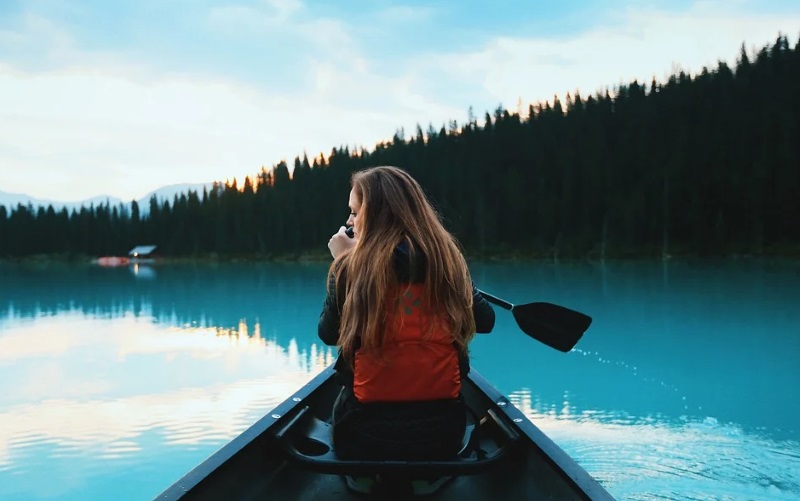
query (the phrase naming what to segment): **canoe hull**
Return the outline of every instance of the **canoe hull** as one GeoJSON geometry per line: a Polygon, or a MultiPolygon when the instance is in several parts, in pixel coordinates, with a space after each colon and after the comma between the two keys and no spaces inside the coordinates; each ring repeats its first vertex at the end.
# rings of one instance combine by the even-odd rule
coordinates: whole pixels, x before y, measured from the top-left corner
{"type": "MultiPolygon", "coordinates": [[[[333,402],[340,389],[330,366],[248,429],[160,494],[156,500],[278,499],[363,499],[363,495],[351,492],[339,474],[318,472],[332,466],[304,464],[286,453],[285,432],[304,410],[313,413],[315,420],[323,421],[329,420],[333,402]]],[[[518,409],[473,369],[462,385],[464,400],[473,412],[480,416],[492,415],[507,432],[515,436],[514,443],[496,463],[456,477],[445,487],[425,499],[463,500],[468,499],[613,499],[603,487],[540,430],[518,409]]]]}

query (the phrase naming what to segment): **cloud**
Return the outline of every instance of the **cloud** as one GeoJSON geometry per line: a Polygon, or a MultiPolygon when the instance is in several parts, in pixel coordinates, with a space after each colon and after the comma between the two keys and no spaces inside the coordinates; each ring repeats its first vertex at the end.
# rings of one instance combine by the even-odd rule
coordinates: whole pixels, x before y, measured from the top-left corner
{"type": "Polygon", "coordinates": [[[261,167],[308,150],[312,155],[340,144],[370,144],[391,135],[397,126],[417,119],[441,117],[454,112],[415,93],[405,82],[384,79],[364,71],[344,71],[335,65],[320,61],[308,68],[317,88],[303,96],[280,96],[234,81],[172,77],[141,80],[134,76],[77,69],[34,74],[0,69],[0,159],[0,184],[8,191],[25,191],[29,186],[15,183],[14,171],[21,169],[40,178],[38,194],[44,198],[61,199],[66,191],[75,198],[106,193],[134,199],[161,185],[185,182],[199,182],[254,173],[261,167]]]}
{"type": "Polygon", "coordinates": [[[340,145],[369,147],[390,137],[397,129],[464,119],[471,105],[478,115],[501,104],[513,108],[520,98],[525,102],[541,101],[579,89],[584,96],[615,84],[665,78],[677,64],[693,72],[720,59],[733,61],[743,41],[750,47],[772,42],[780,31],[790,34],[800,23],[800,14],[772,14],[747,11],[748,3],[699,2],[684,13],[638,7],[617,11],[582,34],[557,37],[494,36],[474,50],[452,50],[434,45],[421,54],[392,50],[403,41],[374,33],[389,33],[399,23],[425,23],[439,14],[434,9],[393,6],[358,17],[325,17],[296,0],[276,0],[212,8],[200,17],[201,30],[190,35],[205,37],[200,47],[221,49],[206,62],[182,60],[179,49],[196,41],[176,32],[169,56],[135,52],[135,47],[115,52],[78,45],[68,27],[29,12],[20,28],[0,33],[0,41],[22,41],[33,62],[0,62],[0,188],[56,200],[80,199],[103,194],[131,200],[163,185],[241,177],[308,151],[310,157],[340,145]]]}
{"type": "Polygon", "coordinates": [[[72,44],[72,38],[67,31],[54,22],[41,15],[31,12],[25,12],[21,17],[20,24],[17,29],[0,30],[0,40],[3,44],[10,43],[18,44],[17,47],[24,46],[35,46],[45,49],[50,49],[54,47],[62,47],[72,44]]]}
{"type": "Polygon", "coordinates": [[[455,81],[471,82],[470,91],[477,109],[488,109],[499,102],[512,108],[520,98],[526,102],[541,102],[579,90],[585,97],[605,88],[634,81],[649,83],[653,77],[662,82],[678,67],[696,73],[704,66],[715,67],[719,59],[733,64],[743,42],[750,48],[774,42],[779,32],[792,36],[800,22],[800,11],[793,14],[764,14],[746,11],[737,6],[712,2],[699,2],[685,12],[664,11],[652,8],[631,7],[612,17],[608,23],[569,38],[495,37],[478,51],[427,55],[424,60],[417,60],[415,73],[428,73],[432,79],[448,83],[455,81]]]}
{"type": "Polygon", "coordinates": [[[365,73],[346,72],[320,61],[310,71],[316,83],[314,90],[291,100],[232,81],[169,78],[141,81],[126,76],[77,70],[33,74],[0,70],[0,121],[0,181],[7,191],[23,191],[30,186],[16,185],[11,174],[18,169],[38,178],[42,198],[63,199],[64,190],[78,197],[98,195],[98,186],[103,186],[103,193],[138,198],[159,185],[186,182],[199,182],[254,173],[263,165],[271,165],[281,159],[308,150],[312,155],[342,144],[369,144],[391,135],[397,125],[425,115],[442,116],[453,112],[421,97],[401,82],[388,81],[365,73]]]}
{"type": "Polygon", "coordinates": [[[428,22],[434,19],[440,13],[435,7],[425,6],[389,5],[376,13],[375,20],[382,23],[392,24],[401,23],[415,23],[428,22]]]}
{"type": "Polygon", "coordinates": [[[265,3],[275,11],[279,18],[284,19],[288,18],[288,17],[304,10],[304,4],[299,0],[264,0],[265,3]]]}
{"type": "Polygon", "coordinates": [[[267,11],[257,8],[239,5],[227,5],[229,6],[213,7],[208,14],[208,22],[211,27],[228,33],[242,33],[242,30],[251,34],[269,35],[266,30],[280,27],[291,15],[291,11],[283,10],[267,11]]]}
{"type": "Polygon", "coordinates": [[[311,157],[341,145],[371,145],[390,136],[401,126],[411,127],[418,121],[441,121],[459,111],[413,90],[413,78],[391,78],[375,73],[342,22],[331,18],[294,18],[303,8],[300,3],[276,1],[261,7],[227,7],[211,10],[208,19],[211,27],[281,39],[290,47],[303,47],[291,71],[268,67],[263,68],[273,81],[289,80],[295,84],[291,90],[274,89],[280,85],[256,85],[234,77],[157,71],[136,64],[123,57],[113,58],[88,52],[79,57],[67,35],[59,37],[58,50],[71,64],[46,71],[29,71],[7,64],[0,69],[0,185],[7,191],[27,193],[56,200],[78,199],[107,193],[125,199],[139,198],[156,187],[168,184],[238,178],[307,151],[311,157]],[[32,191],[29,178],[38,179],[32,191]]]}
{"type": "MultiPolygon", "coordinates": [[[[261,7],[253,6],[232,5],[212,8],[207,15],[208,26],[213,31],[238,38],[245,39],[269,52],[287,52],[306,61],[313,55],[318,57],[322,55],[345,62],[358,54],[358,48],[345,21],[329,17],[297,16],[306,10],[299,2],[266,2],[261,7]]],[[[265,71],[274,71],[279,68],[265,68],[265,71]]]]}

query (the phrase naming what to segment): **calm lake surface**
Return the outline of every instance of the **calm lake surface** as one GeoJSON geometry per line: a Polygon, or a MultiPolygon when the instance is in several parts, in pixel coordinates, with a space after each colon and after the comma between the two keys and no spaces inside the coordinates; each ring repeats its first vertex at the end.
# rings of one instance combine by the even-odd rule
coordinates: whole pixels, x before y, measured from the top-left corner
{"type": "MultiPolygon", "coordinates": [[[[335,353],[318,341],[315,328],[324,294],[325,264],[174,266],[104,269],[88,266],[23,266],[0,263],[0,500],[142,500],[151,498],[254,422],[335,359],[335,353]]],[[[477,337],[471,347],[474,367],[511,398],[539,426],[619,499],[799,499],[800,487],[800,262],[743,261],[577,264],[472,264],[473,276],[478,286],[516,304],[546,300],[585,312],[595,318],[592,326],[573,352],[560,354],[519,332],[510,313],[498,309],[495,332],[477,337]]]]}

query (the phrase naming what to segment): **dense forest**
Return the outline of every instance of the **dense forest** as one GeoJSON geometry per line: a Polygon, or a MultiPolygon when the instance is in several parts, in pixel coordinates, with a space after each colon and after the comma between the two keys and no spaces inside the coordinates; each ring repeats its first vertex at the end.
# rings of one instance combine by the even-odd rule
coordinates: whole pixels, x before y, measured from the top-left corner
{"type": "Polygon", "coordinates": [[[328,237],[346,220],[349,177],[353,171],[376,165],[397,165],[410,171],[421,183],[447,224],[471,256],[608,258],[632,256],[800,254],[800,39],[793,49],[784,35],[774,43],[750,54],[743,45],[734,69],[722,62],[693,76],[679,71],[665,82],[629,83],[585,98],[577,93],[513,113],[500,107],[479,120],[471,111],[467,123],[452,122],[440,128],[418,126],[412,135],[400,130],[388,141],[369,149],[334,148],[328,156],[295,158],[292,168],[283,161],[242,182],[222,183],[204,193],[190,193],[162,203],[152,198],[148,208],[100,205],[70,212],[21,205],[9,208],[0,206],[0,257],[123,255],[136,244],[155,244],[162,256],[274,258],[325,254],[328,237]]]}

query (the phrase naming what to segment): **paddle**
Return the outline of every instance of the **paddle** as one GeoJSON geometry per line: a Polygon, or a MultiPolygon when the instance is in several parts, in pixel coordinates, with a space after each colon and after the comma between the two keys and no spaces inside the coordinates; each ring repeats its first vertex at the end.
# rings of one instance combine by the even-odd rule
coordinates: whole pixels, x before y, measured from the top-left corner
{"type": "MultiPolygon", "coordinates": [[[[515,305],[481,290],[477,291],[488,301],[503,308],[511,311],[521,330],[531,337],[547,345],[563,352],[569,352],[580,339],[592,322],[592,318],[584,314],[555,304],[543,302],[537,302],[520,305],[515,305]]],[[[345,231],[350,238],[354,237],[353,227],[348,227],[345,231]]]]}
{"type": "Polygon", "coordinates": [[[477,291],[488,301],[503,308],[511,311],[521,330],[531,337],[547,345],[563,352],[569,352],[580,339],[592,322],[591,317],[579,312],[554,304],[543,302],[537,302],[520,305],[516,305],[481,290],[477,291]]]}

